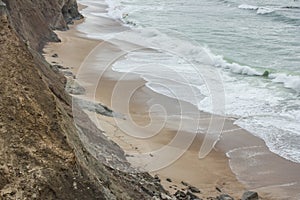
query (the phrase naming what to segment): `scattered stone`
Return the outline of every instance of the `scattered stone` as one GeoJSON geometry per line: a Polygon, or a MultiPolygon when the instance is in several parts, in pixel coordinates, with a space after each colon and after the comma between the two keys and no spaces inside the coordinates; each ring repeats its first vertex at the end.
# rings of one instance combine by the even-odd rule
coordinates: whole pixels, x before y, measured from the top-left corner
{"type": "MultiPolygon", "coordinates": [[[[61,71],[64,76],[73,77],[75,77],[73,73],[71,71],[67,71],[63,70],[64,71],[61,71]]],[[[57,66],[56,68],[58,69],[57,66]]]]}
{"type": "Polygon", "coordinates": [[[146,193],[151,196],[153,196],[153,192],[147,188],[143,186],[141,186],[141,189],[146,193]]]}
{"type": "Polygon", "coordinates": [[[222,192],[220,188],[218,187],[214,188],[219,192],[222,192]]]}
{"type": "Polygon", "coordinates": [[[3,1],[2,3],[2,0],[0,0],[0,6],[2,7],[6,7],[6,5],[3,1]]]}
{"type": "Polygon", "coordinates": [[[208,197],[207,200],[219,200],[217,198],[213,197],[208,197]]]}
{"type": "Polygon", "coordinates": [[[227,194],[223,194],[221,195],[216,199],[221,200],[233,200],[235,199],[227,194]]]}
{"type": "Polygon", "coordinates": [[[201,191],[197,188],[193,186],[189,186],[189,190],[194,193],[200,193],[201,191]]]}
{"type": "Polygon", "coordinates": [[[181,181],[181,184],[185,186],[189,186],[189,184],[183,181],[181,181]]]}
{"type": "Polygon", "coordinates": [[[152,200],[160,200],[160,198],[156,196],[154,196],[153,195],[152,200]]]}
{"type": "Polygon", "coordinates": [[[57,55],[56,53],[52,55],[53,58],[57,58],[58,57],[58,53],[57,55]]]}
{"type": "Polygon", "coordinates": [[[64,69],[62,70],[70,69],[67,67],[65,67],[61,65],[55,64],[57,65],[53,65],[53,66],[58,68],[59,69],[64,69]]]}
{"type": "Polygon", "coordinates": [[[178,199],[184,199],[186,196],[187,195],[183,192],[178,190],[175,194],[175,197],[178,199]]]}
{"type": "Polygon", "coordinates": [[[186,194],[189,198],[187,199],[195,200],[196,199],[200,199],[190,191],[187,191],[186,194]]]}
{"type": "Polygon", "coordinates": [[[77,183],[75,182],[73,182],[73,187],[76,191],[78,188],[77,187],[77,183]]]}
{"type": "Polygon", "coordinates": [[[161,193],[160,196],[161,199],[164,200],[171,200],[172,198],[164,193],[161,193]]]}
{"type": "Polygon", "coordinates": [[[85,109],[91,112],[94,112],[101,115],[109,117],[116,117],[121,118],[123,117],[119,114],[114,112],[109,108],[106,106],[96,102],[93,102],[82,99],[76,98],[74,99],[73,97],[73,101],[77,103],[83,109],[85,109]]]}
{"type": "Polygon", "coordinates": [[[242,200],[258,200],[259,198],[258,193],[253,191],[248,191],[244,193],[242,197],[242,200]]]}
{"type": "Polygon", "coordinates": [[[67,81],[65,89],[68,93],[75,95],[81,95],[85,94],[85,88],[82,87],[78,82],[73,79],[67,79],[67,81]]]}
{"type": "Polygon", "coordinates": [[[166,181],[171,182],[173,181],[169,178],[167,178],[166,181]]]}
{"type": "Polygon", "coordinates": [[[159,179],[158,175],[155,175],[154,178],[157,182],[161,182],[160,177],[159,179]]]}
{"type": "Polygon", "coordinates": [[[59,69],[54,65],[50,65],[50,67],[55,73],[59,73],[59,69]]]}
{"type": "Polygon", "coordinates": [[[134,157],[134,155],[126,154],[125,153],[125,157],[134,157]]]}

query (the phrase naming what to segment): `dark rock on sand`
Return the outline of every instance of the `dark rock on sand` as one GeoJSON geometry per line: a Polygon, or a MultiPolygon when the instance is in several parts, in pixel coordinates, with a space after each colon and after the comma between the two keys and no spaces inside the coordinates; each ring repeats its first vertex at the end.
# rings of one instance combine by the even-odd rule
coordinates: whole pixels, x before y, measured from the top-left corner
{"type": "Polygon", "coordinates": [[[167,178],[166,181],[171,182],[173,181],[169,178],[167,178]]]}
{"type": "MultiPolygon", "coordinates": [[[[55,64],[57,65],[52,65],[58,68],[59,69],[64,69],[62,70],[70,69],[67,67],[65,67],[61,65],[55,64]]],[[[56,63],[55,61],[54,63],[56,63]]]]}
{"type": "Polygon", "coordinates": [[[222,192],[220,188],[218,187],[214,188],[219,192],[222,192]]]}
{"type": "Polygon", "coordinates": [[[207,200],[218,200],[218,196],[217,198],[215,197],[207,197],[207,200]]]}
{"type": "Polygon", "coordinates": [[[155,181],[160,182],[161,182],[160,177],[159,179],[158,175],[155,175],[154,177],[155,181]]]}
{"type": "Polygon", "coordinates": [[[234,198],[227,194],[223,194],[218,197],[216,198],[219,200],[234,200],[234,198]]]}
{"type": "Polygon", "coordinates": [[[189,184],[183,181],[181,181],[181,184],[185,186],[189,186],[189,184]]]}
{"type": "Polygon", "coordinates": [[[192,200],[201,199],[195,195],[190,191],[187,191],[186,194],[187,197],[188,195],[188,199],[192,200]]]}
{"type": "Polygon", "coordinates": [[[57,58],[58,57],[58,53],[57,55],[56,53],[52,55],[53,58],[57,58]]]}
{"type": "Polygon", "coordinates": [[[258,193],[253,191],[248,191],[244,193],[242,197],[242,200],[258,200],[259,198],[258,193]]]}
{"type": "Polygon", "coordinates": [[[200,193],[201,191],[197,188],[193,186],[189,186],[189,190],[194,193],[200,193]]]}

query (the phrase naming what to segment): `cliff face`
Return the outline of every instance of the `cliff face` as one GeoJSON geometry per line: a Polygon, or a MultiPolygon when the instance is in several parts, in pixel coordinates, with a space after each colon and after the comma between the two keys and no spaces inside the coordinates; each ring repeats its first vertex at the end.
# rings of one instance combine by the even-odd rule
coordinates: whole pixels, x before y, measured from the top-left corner
{"type": "Polygon", "coordinates": [[[35,49],[40,50],[45,42],[52,41],[59,41],[56,35],[52,30],[58,29],[60,30],[64,30],[68,29],[67,24],[72,22],[72,19],[82,18],[77,9],[77,5],[76,0],[53,0],[49,1],[33,0],[2,0],[6,4],[12,19],[15,28],[20,35],[22,39],[29,42],[31,47],[35,49]]]}
{"type": "MultiPolygon", "coordinates": [[[[115,162],[124,167],[129,167],[124,157],[124,152],[116,145],[104,137],[101,132],[90,122],[85,114],[80,109],[74,108],[77,116],[81,116],[77,123],[77,127],[73,124],[70,97],[64,91],[65,80],[63,76],[52,70],[51,66],[46,62],[36,50],[40,50],[45,41],[58,40],[51,29],[67,29],[67,23],[73,18],[80,17],[76,2],[72,0],[53,0],[49,1],[33,0],[4,0],[5,4],[0,0],[0,199],[149,199],[153,196],[153,192],[157,194],[164,192],[160,185],[155,183],[148,174],[129,174],[120,172],[109,167],[109,163],[104,163],[106,154],[115,155],[115,162]],[[80,135],[97,135],[99,147],[94,155],[90,154],[80,140],[80,135]]],[[[85,138],[88,140],[96,142],[94,138],[85,138]]]]}

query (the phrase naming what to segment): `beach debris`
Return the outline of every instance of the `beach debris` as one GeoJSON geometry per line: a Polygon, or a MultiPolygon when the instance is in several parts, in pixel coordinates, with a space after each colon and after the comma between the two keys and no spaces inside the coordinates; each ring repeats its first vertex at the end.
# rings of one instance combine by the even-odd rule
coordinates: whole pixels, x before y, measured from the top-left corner
{"type": "Polygon", "coordinates": [[[201,191],[197,188],[193,186],[190,186],[188,187],[191,192],[196,193],[200,193],[201,191]]]}
{"type": "Polygon", "coordinates": [[[166,181],[171,182],[173,181],[169,178],[166,178],[166,181]]]}
{"type": "Polygon", "coordinates": [[[218,197],[216,198],[219,200],[234,200],[234,198],[227,194],[223,194],[218,197]]]}
{"type": "Polygon", "coordinates": [[[56,58],[58,57],[58,53],[57,55],[56,53],[51,56],[51,57],[56,58]]]}
{"type": "Polygon", "coordinates": [[[258,200],[259,198],[258,193],[253,191],[249,191],[245,192],[242,196],[242,200],[258,200]]]}

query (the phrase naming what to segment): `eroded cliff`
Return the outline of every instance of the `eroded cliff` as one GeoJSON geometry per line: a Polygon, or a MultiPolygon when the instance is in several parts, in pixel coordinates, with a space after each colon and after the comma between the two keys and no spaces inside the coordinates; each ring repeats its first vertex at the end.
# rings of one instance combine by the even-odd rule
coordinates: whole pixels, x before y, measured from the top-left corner
{"type": "Polygon", "coordinates": [[[124,152],[115,144],[104,137],[101,131],[94,126],[80,109],[75,106],[73,110],[79,118],[75,127],[72,117],[70,96],[64,92],[65,78],[52,68],[37,51],[41,49],[46,41],[59,41],[52,29],[67,29],[67,25],[72,19],[81,17],[77,10],[77,3],[73,0],[54,0],[50,1],[30,0],[0,0],[0,148],[0,199],[151,199],[154,194],[158,195],[164,191],[160,185],[149,174],[129,173],[121,172],[110,167],[110,163],[105,161],[107,155],[115,155],[111,162],[122,167],[130,167],[124,157],[124,152]],[[91,154],[92,149],[87,150],[79,136],[89,135],[86,140],[97,143],[97,152],[91,154]],[[97,135],[97,140],[91,137],[97,135]]]}

